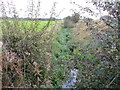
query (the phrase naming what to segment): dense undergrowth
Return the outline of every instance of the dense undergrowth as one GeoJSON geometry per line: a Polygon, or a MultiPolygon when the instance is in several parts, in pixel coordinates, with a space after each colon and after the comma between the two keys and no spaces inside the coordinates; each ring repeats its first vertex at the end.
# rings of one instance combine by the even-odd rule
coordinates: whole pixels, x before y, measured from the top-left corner
{"type": "MultiPolygon", "coordinates": [[[[25,12],[28,20],[20,19],[16,9],[12,2],[4,3],[2,0],[0,3],[0,12],[2,15],[2,20],[0,20],[0,43],[2,47],[2,55],[0,58],[0,62],[2,59],[2,67],[0,65],[0,71],[2,70],[2,74],[0,72],[0,76],[2,75],[2,87],[5,88],[61,88],[64,83],[71,77],[69,77],[70,71],[74,68],[78,70],[77,77],[77,81],[74,87],[79,88],[119,88],[120,78],[120,64],[120,36],[119,9],[120,3],[114,1],[108,2],[101,2],[102,0],[97,2],[95,1],[93,5],[96,5],[97,10],[102,10],[106,10],[109,15],[104,17],[100,17],[103,19],[97,20],[93,20],[89,18],[85,18],[80,20],[80,15],[73,10],[74,14],[65,18],[64,17],[64,21],[53,21],[56,19],[53,17],[59,17],[56,12],[56,2],[51,9],[50,13],[50,17],[48,21],[39,21],[40,15],[41,2],[35,3],[34,0],[30,0],[30,4],[28,6],[28,10],[25,12]],[[10,18],[6,16],[12,17],[12,21],[8,19],[10,18]]],[[[78,6],[81,14],[82,14],[82,10],[87,12],[92,15],[96,14],[87,7],[84,8],[73,2],[73,4],[78,6]]],[[[72,0],[71,3],[72,5],[72,0]]],[[[0,54],[1,56],[1,51],[0,54]]],[[[1,81],[1,76],[0,79],[1,81]]]]}
{"type": "Polygon", "coordinates": [[[71,36],[70,32],[71,34],[71,29],[67,28],[64,29],[63,27],[61,30],[57,31],[57,33],[54,37],[54,39],[52,45],[52,51],[53,57],[52,62],[54,63],[53,66],[54,64],[53,68],[54,72],[58,72],[55,74],[53,74],[55,78],[56,84],[54,81],[55,85],[56,86],[60,86],[61,88],[61,86],[66,79],[68,79],[70,71],[73,67],[71,66],[72,64],[71,65],[72,59],[72,55],[70,55],[71,51],[70,52],[69,46],[71,42],[71,36]]]}
{"type": "Polygon", "coordinates": [[[78,69],[78,75],[76,85],[77,88],[104,88],[108,87],[109,88],[118,87],[117,80],[116,78],[118,74],[117,69],[116,70],[117,65],[112,52],[112,50],[109,54],[106,50],[110,50],[109,46],[108,49],[104,50],[105,45],[106,46],[105,42],[108,36],[104,36],[108,33],[107,31],[108,29],[114,32],[111,28],[106,26],[103,22],[92,21],[90,26],[89,26],[84,22],[83,21],[76,23],[72,29],[70,28],[63,28],[61,27],[61,23],[58,23],[47,30],[38,30],[39,29],[37,25],[39,25],[37,21],[35,25],[33,24],[29,24],[31,22],[28,22],[29,26],[29,28],[25,26],[27,25],[26,24],[22,24],[22,28],[18,20],[15,19],[12,24],[9,20],[5,19],[4,19],[2,23],[3,41],[2,64],[3,62],[3,78],[2,76],[3,87],[32,87],[36,88],[39,87],[46,88],[50,87],[55,88],[60,88],[64,81],[68,80],[69,74],[71,69],[76,68],[78,69]],[[101,41],[101,37],[103,37],[103,41],[101,41]],[[29,30],[30,27],[31,30],[29,30]],[[37,29],[38,31],[36,32],[37,29]]]}
{"type": "Polygon", "coordinates": [[[114,34],[115,32],[113,29],[105,25],[105,23],[96,21],[88,22],[92,25],[87,26],[85,23],[78,24],[76,27],[76,30],[74,30],[74,35],[73,40],[75,46],[76,44],[76,48],[73,51],[74,60],[76,60],[76,68],[78,68],[79,73],[77,78],[78,82],[76,84],[78,88],[119,88],[118,81],[117,75],[118,77],[117,64],[114,55],[116,53],[111,52],[107,52],[109,51],[110,47],[108,43],[106,43],[110,41],[107,41],[111,39],[107,37],[110,36],[108,33],[111,32],[114,34]],[[108,48],[104,48],[107,46],[108,46],[108,48]],[[106,51],[107,49],[108,51],[106,51]]]}
{"type": "MultiPolygon", "coordinates": [[[[49,38],[50,34],[48,30],[42,30],[42,33],[41,30],[36,32],[39,28],[38,27],[39,24],[35,24],[38,26],[33,25],[32,23],[28,26],[33,30],[29,30],[26,24],[19,24],[19,21],[15,19],[11,25],[11,21],[4,19],[2,23],[3,41],[3,56],[2,54],[3,62],[3,75],[2,79],[3,83],[3,87],[39,87],[43,85],[43,87],[45,86],[48,81],[49,83],[48,74],[48,69],[47,65],[49,64],[48,61],[51,58],[48,55],[49,49],[48,51],[49,45],[49,38]]],[[[30,23],[28,20],[28,24],[30,23]]],[[[36,23],[38,23],[37,21],[36,23]]]]}

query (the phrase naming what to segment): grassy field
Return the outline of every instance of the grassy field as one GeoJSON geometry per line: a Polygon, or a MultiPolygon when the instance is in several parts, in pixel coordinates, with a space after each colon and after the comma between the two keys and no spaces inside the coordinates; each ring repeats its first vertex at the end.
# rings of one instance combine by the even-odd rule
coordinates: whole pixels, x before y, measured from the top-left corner
{"type": "MultiPolygon", "coordinates": [[[[41,30],[47,25],[48,21],[39,21],[25,20],[15,20],[17,21],[11,20],[7,20],[7,21],[6,25],[8,23],[14,27],[19,27],[19,29],[25,28],[26,29],[31,31],[32,30],[35,28],[35,31],[39,32],[41,30]],[[14,25],[19,25],[17,26],[14,25]]],[[[51,21],[47,29],[49,29],[54,26],[57,22],[58,21],[51,21]]],[[[2,34],[2,30],[0,28],[0,36],[2,34]]],[[[1,20],[0,23],[1,25],[3,22],[3,20],[1,20]]],[[[4,21],[4,23],[5,23],[5,22],[4,21]]]]}
{"type": "MultiPolygon", "coordinates": [[[[48,21],[21,21],[19,22],[21,26],[24,25],[27,27],[28,27],[29,30],[33,29],[31,27],[29,26],[33,26],[33,28],[36,26],[37,26],[37,30],[35,31],[40,31],[41,30],[47,25],[48,21]]],[[[52,27],[53,27],[56,22],[57,21],[51,21],[48,27],[48,29],[52,27]]]]}
{"type": "MultiPolygon", "coordinates": [[[[4,23],[6,25],[7,23],[7,26],[5,30],[7,30],[9,28],[13,29],[12,30],[16,29],[18,31],[22,31],[23,33],[27,31],[31,31],[40,32],[48,23],[48,21],[39,21],[25,20],[16,20],[18,21],[10,20],[5,20],[7,21],[0,20],[0,41],[2,41],[2,37],[4,30],[2,32],[2,27],[1,27],[4,23]]],[[[51,29],[57,22],[58,21],[51,21],[46,29],[51,29]]]]}

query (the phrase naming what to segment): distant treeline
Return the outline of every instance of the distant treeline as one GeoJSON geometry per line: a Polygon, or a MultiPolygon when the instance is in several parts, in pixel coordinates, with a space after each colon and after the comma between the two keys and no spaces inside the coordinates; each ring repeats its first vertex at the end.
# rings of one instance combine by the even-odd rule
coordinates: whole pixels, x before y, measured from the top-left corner
{"type": "MultiPolygon", "coordinates": [[[[18,18],[16,19],[23,20],[36,20],[47,21],[51,19],[53,21],[58,21],[63,19],[50,18],[18,18]]],[[[4,17],[11,20],[14,20],[15,18],[8,17],[4,17]]],[[[3,19],[3,17],[0,17],[0,19],[3,19]]]]}

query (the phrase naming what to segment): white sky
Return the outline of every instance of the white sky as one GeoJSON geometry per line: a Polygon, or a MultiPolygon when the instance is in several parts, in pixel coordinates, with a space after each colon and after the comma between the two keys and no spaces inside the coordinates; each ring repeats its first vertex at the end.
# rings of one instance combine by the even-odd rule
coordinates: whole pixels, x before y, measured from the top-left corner
{"type": "MultiPolygon", "coordinates": [[[[59,16],[56,18],[63,18],[69,15],[72,15],[73,13],[74,12],[70,10],[72,9],[76,9],[77,12],[80,12],[80,8],[79,10],[78,6],[71,4],[69,3],[72,1],[73,1],[80,5],[84,7],[89,7],[94,11],[97,13],[99,13],[92,4],[88,3],[86,3],[86,0],[39,0],[41,2],[40,11],[41,9],[40,14],[42,18],[44,17],[48,17],[46,18],[50,17],[50,12],[54,2],[57,2],[56,7],[56,11],[55,11],[58,15],[60,11],[63,10],[59,16]],[[44,14],[47,13],[47,15],[44,14]]],[[[31,0],[2,0],[5,2],[10,1],[8,2],[12,1],[13,1],[13,2],[15,5],[18,12],[19,17],[25,17],[26,13],[25,12],[27,9],[27,5],[30,3],[27,3],[31,0]]],[[[81,14],[84,16],[94,18],[94,19],[99,18],[99,14],[97,15],[98,17],[93,16],[93,17],[88,15],[88,13],[84,13],[86,14],[81,14]]],[[[37,0],[32,0],[36,2],[39,1],[37,0]]],[[[103,13],[106,14],[106,13],[107,12],[103,13]]]]}

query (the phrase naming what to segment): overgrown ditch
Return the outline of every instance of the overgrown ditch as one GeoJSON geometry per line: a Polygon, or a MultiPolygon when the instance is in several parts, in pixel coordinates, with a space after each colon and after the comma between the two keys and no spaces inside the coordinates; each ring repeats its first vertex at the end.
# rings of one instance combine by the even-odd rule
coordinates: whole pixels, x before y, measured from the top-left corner
{"type": "Polygon", "coordinates": [[[63,85],[62,84],[62,88],[67,88],[71,87],[72,84],[74,86],[76,81],[77,69],[74,68],[75,66],[73,58],[74,58],[72,54],[73,53],[74,45],[73,47],[71,42],[72,40],[72,36],[71,32],[72,34],[72,29],[68,28],[62,28],[57,34],[55,38],[56,38],[53,44],[54,61],[55,63],[56,61],[56,66],[54,66],[56,70],[58,73],[59,74],[55,76],[59,76],[56,78],[63,78],[63,81],[61,81],[63,85]]]}
{"type": "Polygon", "coordinates": [[[54,69],[57,75],[54,75],[56,82],[61,80],[61,83],[55,83],[55,86],[59,85],[57,86],[64,88],[75,88],[73,87],[80,88],[91,88],[106,87],[107,84],[108,86],[108,82],[109,82],[114,78],[111,76],[116,76],[114,65],[116,64],[112,63],[111,62],[111,61],[105,58],[101,58],[101,54],[102,56],[104,54],[101,49],[102,47],[100,43],[97,38],[92,35],[90,31],[86,31],[87,27],[88,28],[84,23],[79,25],[73,29],[63,28],[62,30],[58,31],[55,37],[53,38],[55,39],[52,47],[53,59],[53,63],[55,63],[53,67],[55,67],[52,69],[54,69]],[[100,50],[101,52],[101,53],[99,52],[100,50]]]}

